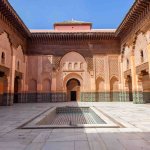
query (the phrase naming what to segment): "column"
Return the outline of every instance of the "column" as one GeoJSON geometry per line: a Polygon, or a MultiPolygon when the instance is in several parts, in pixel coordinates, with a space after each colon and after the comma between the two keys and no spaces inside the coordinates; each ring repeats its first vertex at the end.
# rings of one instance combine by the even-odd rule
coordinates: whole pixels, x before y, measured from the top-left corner
{"type": "Polygon", "coordinates": [[[149,77],[150,75],[150,42],[147,47],[148,57],[149,70],[149,77]]]}
{"type": "Polygon", "coordinates": [[[9,93],[9,86],[7,85],[10,85],[10,77],[9,76],[5,74],[5,76],[3,78],[3,91],[2,104],[3,106],[7,106],[9,101],[10,96],[9,93]],[[8,80],[9,80],[9,81],[8,82],[8,80]]]}
{"type": "Polygon", "coordinates": [[[125,86],[124,85],[125,81],[124,83],[124,78],[123,65],[123,60],[121,55],[119,60],[120,70],[120,82],[119,89],[120,95],[119,93],[120,96],[119,97],[120,101],[126,101],[125,98],[125,93],[124,88],[125,86]]]}
{"type": "Polygon", "coordinates": [[[26,66],[25,71],[24,76],[25,74],[24,79],[24,89],[25,95],[24,96],[25,102],[28,102],[28,91],[29,93],[28,88],[28,64],[29,66],[28,61],[28,56],[25,56],[25,68],[26,66]]]}
{"type": "Polygon", "coordinates": [[[52,73],[52,77],[51,90],[52,94],[51,92],[51,101],[54,102],[56,101],[56,71],[53,71],[52,73]]]}
{"type": "Polygon", "coordinates": [[[24,101],[23,88],[23,77],[19,79],[18,80],[18,86],[19,84],[18,93],[18,101],[19,103],[23,103],[24,101]]]}
{"type": "Polygon", "coordinates": [[[143,103],[143,99],[141,93],[142,95],[141,91],[142,93],[141,88],[141,83],[139,79],[138,80],[138,75],[136,74],[135,59],[134,53],[132,52],[130,57],[131,65],[131,69],[132,81],[132,85],[133,99],[133,103],[143,103]]]}
{"type": "Polygon", "coordinates": [[[129,101],[129,84],[128,86],[129,82],[129,78],[127,77],[125,78],[124,79],[124,101],[129,101]]]}
{"type": "Polygon", "coordinates": [[[10,72],[10,76],[9,74],[10,78],[10,80],[8,77],[8,81],[10,81],[9,84],[9,94],[8,105],[13,105],[14,91],[14,87],[15,73],[16,62],[15,49],[11,50],[13,51],[12,58],[12,64],[10,72]]]}
{"type": "MultiPolygon", "coordinates": [[[[88,96],[92,96],[91,97],[90,101],[93,102],[97,101],[96,98],[96,82],[95,84],[96,76],[96,61],[94,57],[93,58],[93,70],[90,71],[91,85],[91,95],[88,96]]],[[[89,86],[87,84],[84,85],[89,86]]],[[[86,77],[83,78],[86,79],[86,77]]],[[[84,82],[88,83],[85,81],[84,81],[84,82]]],[[[89,91],[88,90],[88,92],[89,92],[89,91]]]]}
{"type": "Polygon", "coordinates": [[[105,101],[110,101],[110,81],[109,68],[109,56],[106,56],[105,59],[105,65],[104,69],[105,73],[105,101]]]}
{"type": "Polygon", "coordinates": [[[42,71],[42,56],[38,56],[38,73],[37,80],[38,78],[37,83],[37,102],[42,102],[42,75],[41,77],[42,71]]]}
{"type": "Polygon", "coordinates": [[[138,83],[137,86],[137,94],[138,92],[137,103],[139,104],[144,103],[143,96],[143,86],[142,79],[143,75],[141,74],[136,76],[137,78],[138,83]]]}

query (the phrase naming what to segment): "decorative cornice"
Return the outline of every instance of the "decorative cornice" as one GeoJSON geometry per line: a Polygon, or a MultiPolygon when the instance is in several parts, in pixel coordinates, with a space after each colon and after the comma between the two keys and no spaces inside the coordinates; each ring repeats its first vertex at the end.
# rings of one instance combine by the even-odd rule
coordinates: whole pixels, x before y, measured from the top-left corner
{"type": "Polygon", "coordinates": [[[118,39],[122,36],[126,36],[128,32],[129,31],[133,29],[135,22],[136,24],[149,13],[150,9],[150,1],[148,0],[136,0],[131,8],[120,25],[116,31],[117,32],[98,32],[92,32],[92,29],[91,32],[70,32],[66,33],[60,32],[54,33],[56,32],[38,32],[34,33],[30,32],[28,28],[26,26],[13,8],[9,3],[8,0],[0,0],[0,16],[3,20],[7,21],[9,25],[13,26],[15,30],[16,30],[23,36],[27,39],[28,38],[33,42],[37,40],[37,42],[43,42],[46,40],[53,41],[57,40],[68,41],[74,40],[72,41],[82,40],[80,41],[102,40],[107,40],[118,39]]]}
{"type": "Polygon", "coordinates": [[[101,40],[114,40],[119,38],[115,37],[115,33],[111,32],[65,32],[67,33],[59,32],[54,32],[50,33],[32,33],[31,38],[30,36],[31,42],[38,41],[38,42],[53,41],[59,40],[63,41],[84,41],[101,40]]]}
{"type": "Polygon", "coordinates": [[[13,8],[8,1],[9,0],[0,0],[0,17],[5,21],[7,20],[9,25],[12,25],[18,32],[22,34],[22,36],[27,37],[30,35],[30,31],[29,30],[21,19],[17,14],[15,10],[13,8]]]}
{"type": "Polygon", "coordinates": [[[124,19],[116,31],[116,36],[120,36],[128,31],[136,22],[141,20],[150,10],[150,1],[148,0],[135,0],[134,4],[132,6],[129,11],[126,15],[124,19]]]}

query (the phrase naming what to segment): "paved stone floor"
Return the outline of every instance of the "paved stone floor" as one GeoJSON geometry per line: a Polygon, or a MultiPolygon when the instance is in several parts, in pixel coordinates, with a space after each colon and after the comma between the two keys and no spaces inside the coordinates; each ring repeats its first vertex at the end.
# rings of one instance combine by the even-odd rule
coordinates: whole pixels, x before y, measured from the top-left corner
{"type": "Polygon", "coordinates": [[[0,107],[0,150],[150,150],[150,104],[143,104],[121,103],[117,103],[112,103],[52,103],[20,104],[16,104],[10,107],[0,107]],[[127,127],[125,128],[97,128],[75,129],[16,129],[21,125],[31,119],[35,117],[35,116],[51,107],[56,106],[65,106],[63,105],[84,106],[94,106],[102,112],[107,114],[127,127]]]}

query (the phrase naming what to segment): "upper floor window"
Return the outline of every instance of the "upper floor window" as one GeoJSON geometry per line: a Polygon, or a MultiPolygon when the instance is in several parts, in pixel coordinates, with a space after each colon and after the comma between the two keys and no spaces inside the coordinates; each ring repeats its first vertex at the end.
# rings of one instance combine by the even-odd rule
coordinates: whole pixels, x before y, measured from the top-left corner
{"type": "Polygon", "coordinates": [[[80,69],[83,69],[83,63],[80,63],[80,69]]]}
{"type": "Polygon", "coordinates": [[[74,65],[74,69],[77,70],[78,68],[78,64],[76,62],[74,65]]]}
{"type": "Polygon", "coordinates": [[[4,64],[5,64],[5,54],[6,53],[2,52],[1,57],[1,63],[4,64]]]}
{"type": "Polygon", "coordinates": [[[129,59],[127,59],[127,69],[129,69],[129,59]]]}
{"type": "Polygon", "coordinates": [[[72,68],[72,63],[69,63],[68,65],[68,69],[71,70],[72,68]]]}
{"type": "Polygon", "coordinates": [[[17,65],[17,70],[21,69],[20,68],[20,64],[18,60],[17,65]]]}
{"type": "Polygon", "coordinates": [[[140,55],[141,63],[144,62],[144,54],[142,49],[140,52],[140,55]]]}

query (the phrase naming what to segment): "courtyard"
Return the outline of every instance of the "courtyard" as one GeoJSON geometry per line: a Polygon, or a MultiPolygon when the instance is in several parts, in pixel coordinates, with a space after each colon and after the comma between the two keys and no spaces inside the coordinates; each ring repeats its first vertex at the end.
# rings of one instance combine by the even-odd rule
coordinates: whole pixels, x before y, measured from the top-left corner
{"type": "Polygon", "coordinates": [[[70,102],[66,103],[38,103],[16,104],[10,107],[2,106],[0,108],[0,150],[127,150],[132,150],[130,149],[139,150],[149,150],[150,148],[150,104],[138,104],[138,105],[128,102],[122,103],[124,102],[102,102],[98,103],[82,102],[70,102]],[[56,106],[81,106],[94,107],[98,110],[102,112],[109,117],[123,125],[123,127],[117,128],[67,128],[35,129],[21,129],[22,125],[32,120],[39,115],[44,112],[51,109],[56,106]]]}

